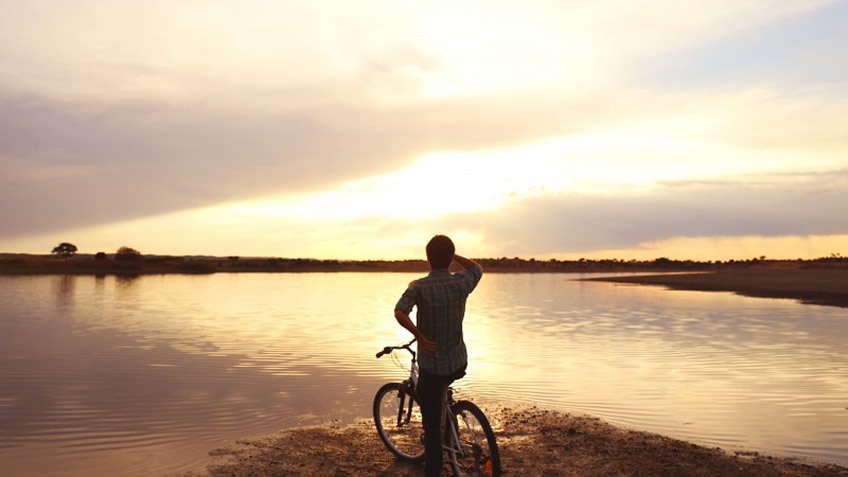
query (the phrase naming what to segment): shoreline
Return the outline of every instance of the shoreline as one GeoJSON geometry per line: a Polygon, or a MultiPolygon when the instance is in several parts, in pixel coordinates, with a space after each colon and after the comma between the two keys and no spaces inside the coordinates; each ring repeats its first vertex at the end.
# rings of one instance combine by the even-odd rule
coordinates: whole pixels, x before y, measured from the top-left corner
{"type": "MultiPolygon", "coordinates": [[[[136,257],[131,259],[99,258],[88,256],[77,256],[68,258],[0,253],[0,275],[54,274],[101,275],[191,274],[232,273],[296,273],[319,272],[393,272],[428,273],[429,264],[424,259],[404,260],[325,260],[294,258],[186,257],[152,256],[136,257]]],[[[634,273],[653,272],[703,271],[712,269],[712,264],[688,261],[636,262],[605,260],[560,261],[556,260],[544,261],[516,258],[475,258],[488,273],[607,273],[630,272],[634,273]]]]}
{"type": "Polygon", "coordinates": [[[832,268],[800,268],[796,269],[762,269],[722,270],[711,272],[672,274],[659,274],[613,277],[580,278],[584,281],[598,281],[637,286],[662,286],[672,290],[713,291],[730,292],[749,297],[796,300],[804,304],[808,304],[848,308],[848,269],[832,268]]]}
{"type": "MultiPolygon", "coordinates": [[[[627,263],[619,261],[580,261],[574,262],[552,261],[543,262],[515,259],[478,259],[486,273],[555,273],[585,275],[574,280],[610,282],[625,285],[661,286],[674,290],[715,291],[730,292],[750,297],[797,300],[801,303],[848,308],[848,261],[800,261],[739,262],[719,265],[690,262],[649,262],[627,263]],[[589,276],[602,274],[627,274],[623,276],[589,276]]],[[[163,258],[153,258],[137,261],[78,259],[62,260],[51,257],[0,257],[0,276],[49,275],[70,275],[104,277],[109,275],[130,278],[145,275],[238,273],[428,273],[426,260],[383,261],[349,261],[298,259],[246,260],[163,258]]]]}
{"type": "MultiPolygon", "coordinates": [[[[41,274],[76,274],[111,275],[243,273],[352,272],[403,272],[426,273],[430,268],[424,259],[389,260],[350,260],[266,257],[238,257],[145,255],[126,257],[103,255],[78,254],[71,257],[7,253],[0,253],[0,275],[41,274]]],[[[758,259],[722,262],[658,259],[647,261],[609,259],[543,260],[501,257],[497,258],[473,258],[489,273],[568,273],[572,274],[619,273],[670,273],[757,269],[780,270],[806,268],[839,268],[848,270],[848,258],[834,257],[809,260],[772,260],[758,259]]]]}
{"type": "MultiPolygon", "coordinates": [[[[657,476],[728,477],[742,475],[761,476],[848,477],[848,466],[800,457],[766,455],[758,451],[740,450],[731,451],[696,444],[652,433],[617,427],[593,416],[576,415],[526,406],[484,409],[492,423],[500,451],[504,476],[567,476],[598,477],[616,475],[651,477],[657,476]]],[[[179,474],[183,477],[312,476],[345,476],[418,477],[424,474],[420,466],[395,459],[378,439],[372,420],[362,420],[347,426],[328,425],[287,429],[274,434],[240,439],[228,446],[210,450],[209,461],[200,468],[179,474]]]]}

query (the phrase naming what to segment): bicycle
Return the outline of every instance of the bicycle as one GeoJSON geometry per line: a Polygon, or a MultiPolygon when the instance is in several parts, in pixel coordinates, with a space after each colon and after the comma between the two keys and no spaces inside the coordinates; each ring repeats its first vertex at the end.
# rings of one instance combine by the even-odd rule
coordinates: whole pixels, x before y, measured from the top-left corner
{"type": "MultiPolygon", "coordinates": [[[[486,416],[478,406],[467,400],[453,400],[453,388],[449,387],[443,397],[443,449],[455,477],[466,475],[493,477],[501,476],[500,456],[494,433],[486,416]]],[[[377,359],[389,353],[396,359],[393,350],[407,350],[411,355],[410,376],[403,381],[387,383],[378,390],[373,403],[373,414],[378,434],[388,450],[401,459],[421,463],[424,459],[423,424],[416,394],[416,386],[418,382],[418,369],[416,353],[411,347],[414,340],[400,346],[388,346],[376,354],[377,359]]]]}

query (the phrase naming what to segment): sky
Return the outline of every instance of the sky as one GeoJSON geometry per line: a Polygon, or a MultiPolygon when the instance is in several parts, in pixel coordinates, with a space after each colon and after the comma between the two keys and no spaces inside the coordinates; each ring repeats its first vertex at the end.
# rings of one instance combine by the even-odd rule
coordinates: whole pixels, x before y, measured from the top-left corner
{"type": "Polygon", "coordinates": [[[436,233],[452,236],[461,255],[478,257],[730,260],[756,258],[809,259],[848,253],[848,65],[843,53],[848,41],[848,0],[670,0],[442,1],[100,0],[0,2],[0,9],[16,13],[0,17],[0,252],[47,253],[62,241],[75,244],[81,253],[113,252],[123,245],[151,254],[377,259],[422,258],[425,242],[436,233]]]}

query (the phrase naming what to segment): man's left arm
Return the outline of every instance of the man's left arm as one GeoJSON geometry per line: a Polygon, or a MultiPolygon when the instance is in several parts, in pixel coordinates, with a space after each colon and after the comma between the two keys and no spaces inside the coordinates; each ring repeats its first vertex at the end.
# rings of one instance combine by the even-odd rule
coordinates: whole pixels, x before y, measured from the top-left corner
{"type": "Polygon", "coordinates": [[[399,324],[413,334],[419,344],[420,349],[431,353],[435,351],[437,347],[435,342],[432,341],[425,336],[421,332],[413,322],[409,314],[399,309],[395,309],[395,318],[399,324]]]}

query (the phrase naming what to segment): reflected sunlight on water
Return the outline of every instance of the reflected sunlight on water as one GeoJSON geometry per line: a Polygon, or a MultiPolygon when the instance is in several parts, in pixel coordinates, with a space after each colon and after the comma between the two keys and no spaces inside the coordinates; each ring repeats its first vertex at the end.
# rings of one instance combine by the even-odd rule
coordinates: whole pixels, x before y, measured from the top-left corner
{"type": "MultiPolygon", "coordinates": [[[[29,475],[144,475],[180,471],[203,461],[208,451],[234,438],[301,425],[369,417],[372,395],[382,382],[404,378],[404,372],[387,360],[374,360],[374,353],[386,345],[407,341],[407,333],[395,323],[391,310],[412,275],[383,273],[221,274],[205,276],[147,276],[132,278],[72,276],[0,277],[0,461],[8,472],[29,475]]],[[[674,292],[656,288],[573,281],[574,275],[488,275],[470,298],[465,332],[470,354],[469,376],[456,385],[462,394],[486,403],[530,403],[567,412],[593,414],[618,424],[710,444],[808,456],[845,463],[848,440],[848,359],[843,349],[848,333],[846,309],[802,305],[789,301],[746,298],[724,293],[674,292]]]]}

